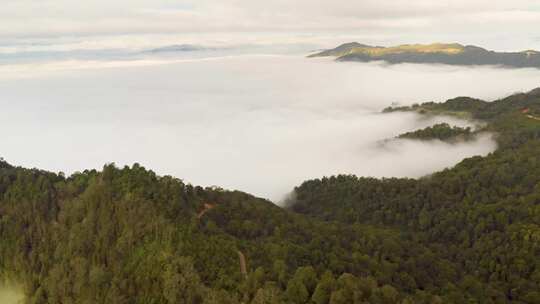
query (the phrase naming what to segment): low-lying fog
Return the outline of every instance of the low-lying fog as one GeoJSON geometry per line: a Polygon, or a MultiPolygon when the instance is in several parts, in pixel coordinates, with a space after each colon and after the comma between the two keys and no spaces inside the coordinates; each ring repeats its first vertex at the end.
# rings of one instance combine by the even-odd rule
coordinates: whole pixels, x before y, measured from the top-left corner
{"type": "MultiPolygon", "coordinates": [[[[77,68],[80,63],[72,62],[56,67],[40,67],[3,74],[0,78],[0,127],[3,132],[0,148],[0,155],[13,164],[69,173],[87,168],[101,168],[104,163],[115,162],[120,165],[138,162],[160,174],[174,175],[194,184],[217,185],[230,189],[238,189],[277,201],[286,193],[306,179],[341,173],[351,173],[363,176],[400,176],[418,177],[455,164],[465,157],[487,154],[496,147],[489,137],[482,137],[475,141],[454,145],[437,142],[396,141],[382,146],[378,141],[449,119],[426,119],[410,113],[378,114],[382,109],[394,102],[405,104],[428,101],[440,101],[462,95],[491,99],[537,87],[540,71],[527,69],[463,68],[442,66],[339,63],[326,59],[309,59],[298,56],[246,56],[168,62],[164,64],[149,62],[112,64],[94,63],[77,68]]],[[[469,124],[462,121],[450,121],[455,124],[469,124]]]]}
{"type": "Polygon", "coordinates": [[[15,287],[12,286],[12,285],[0,283],[0,304],[22,304],[23,302],[24,296],[22,292],[19,288],[15,287]]]}

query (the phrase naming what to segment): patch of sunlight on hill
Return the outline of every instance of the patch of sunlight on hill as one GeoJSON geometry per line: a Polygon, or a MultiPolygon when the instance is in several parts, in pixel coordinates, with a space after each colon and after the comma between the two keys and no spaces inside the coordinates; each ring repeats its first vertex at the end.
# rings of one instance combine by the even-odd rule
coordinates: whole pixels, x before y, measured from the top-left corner
{"type": "Polygon", "coordinates": [[[15,287],[11,286],[0,286],[0,304],[19,304],[23,303],[24,296],[21,290],[15,287]]]}
{"type": "Polygon", "coordinates": [[[424,45],[418,44],[404,45],[393,47],[359,48],[355,48],[351,51],[354,53],[364,53],[368,54],[372,56],[381,56],[391,54],[397,54],[410,52],[423,53],[435,53],[454,54],[458,54],[464,52],[464,47],[459,44],[448,44],[437,43],[433,44],[424,45]]]}

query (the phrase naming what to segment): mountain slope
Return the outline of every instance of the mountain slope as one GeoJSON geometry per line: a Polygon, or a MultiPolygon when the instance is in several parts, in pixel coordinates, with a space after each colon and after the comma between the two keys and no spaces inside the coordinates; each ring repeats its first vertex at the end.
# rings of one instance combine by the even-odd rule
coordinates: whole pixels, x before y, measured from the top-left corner
{"type": "Polygon", "coordinates": [[[414,110],[428,115],[436,112],[469,111],[474,118],[482,118],[490,122],[485,128],[498,133],[499,150],[485,157],[475,157],[465,160],[453,168],[419,180],[358,178],[354,176],[339,176],[308,181],[295,190],[297,200],[291,209],[315,218],[352,224],[359,223],[392,228],[405,232],[421,244],[431,249],[435,256],[449,260],[464,271],[462,285],[485,303],[514,302],[537,303],[540,299],[540,241],[540,122],[531,120],[523,111],[539,113],[540,107],[540,97],[535,90],[525,94],[518,94],[491,103],[465,98],[450,100],[442,104],[429,103],[399,110],[414,110]]]}
{"type": "MultiPolygon", "coordinates": [[[[262,303],[260,298],[273,297],[276,303],[302,303],[312,297],[329,298],[334,291],[342,290],[344,301],[352,297],[349,285],[362,287],[364,293],[354,296],[359,299],[383,302],[385,298],[406,299],[416,287],[397,283],[404,278],[426,286],[443,285],[445,280],[431,278],[413,257],[426,254],[427,249],[401,238],[398,231],[364,225],[330,224],[296,214],[244,193],[194,187],[171,177],[160,177],[138,165],[121,169],[109,164],[101,171],[87,171],[68,177],[40,170],[19,168],[4,163],[0,173],[0,273],[24,286],[28,301],[35,303],[262,303]],[[247,278],[242,274],[239,253],[247,258],[247,278]],[[206,203],[211,203],[215,206],[197,218],[206,203]]],[[[423,296],[432,299],[436,294],[427,293],[423,296]]],[[[434,263],[445,263],[437,258],[434,263]]]]}
{"type": "Polygon", "coordinates": [[[355,43],[347,43],[336,48],[308,56],[311,57],[331,56],[336,57],[338,61],[359,61],[363,62],[376,61],[385,61],[392,64],[403,63],[420,63],[437,64],[460,65],[492,65],[521,68],[529,67],[540,68],[540,52],[529,50],[521,52],[497,52],[491,51],[475,46],[465,46],[458,44],[443,44],[439,43],[424,45],[417,44],[411,45],[403,45],[392,47],[376,47],[355,43]]]}

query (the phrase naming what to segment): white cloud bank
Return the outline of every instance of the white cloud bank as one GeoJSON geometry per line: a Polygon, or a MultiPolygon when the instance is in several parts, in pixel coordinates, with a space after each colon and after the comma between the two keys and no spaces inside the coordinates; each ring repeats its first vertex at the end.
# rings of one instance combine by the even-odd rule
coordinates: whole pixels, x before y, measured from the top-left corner
{"type": "Polygon", "coordinates": [[[231,189],[238,189],[276,200],[306,179],[341,173],[377,176],[420,176],[453,165],[464,157],[488,153],[494,149],[494,143],[484,136],[475,142],[453,146],[438,142],[426,143],[403,141],[381,148],[377,142],[437,122],[420,118],[414,114],[378,114],[380,110],[394,102],[405,104],[427,101],[440,101],[460,95],[491,99],[538,86],[540,70],[521,70],[412,65],[385,66],[380,64],[336,63],[327,59],[309,59],[293,56],[240,56],[225,58],[150,65],[128,64],[118,67],[83,69],[74,68],[36,73],[28,72],[25,78],[4,77],[0,82],[0,127],[9,136],[4,136],[0,145],[0,154],[14,164],[67,172],[100,166],[113,161],[120,165],[138,162],[162,174],[171,174],[196,184],[221,186],[231,189]]]}

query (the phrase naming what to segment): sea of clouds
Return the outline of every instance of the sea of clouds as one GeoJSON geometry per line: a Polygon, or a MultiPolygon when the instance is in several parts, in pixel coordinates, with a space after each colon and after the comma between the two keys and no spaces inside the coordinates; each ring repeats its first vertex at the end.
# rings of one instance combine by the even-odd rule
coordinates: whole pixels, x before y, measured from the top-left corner
{"type": "Polygon", "coordinates": [[[441,117],[427,118],[411,113],[380,114],[383,108],[394,103],[403,105],[428,101],[441,101],[458,96],[470,96],[491,100],[519,91],[527,91],[538,85],[540,71],[532,69],[502,69],[490,67],[455,67],[431,65],[387,65],[383,63],[336,63],[329,58],[309,59],[299,55],[260,55],[217,53],[211,58],[147,57],[135,60],[66,60],[27,65],[20,63],[0,66],[0,127],[4,132],[0,146],[0,155],[13,164],[69,173],[90,168],[101,168],[104,163],[114,162],[121,165],[137,162],[162,174],[174,175],[194,184],[243,190],[277,202],[295,186],[307,179],[342,173],[381,177],[419,177],[453,165],[469,156],[486,154],[497,148],[489,136],[481,136],[475,141],[451,145],[441,142],[392,141],[382,146],[381,141],[403,133],[444,121],[459,125],[471,125],[475,123],[441,117]]]}

